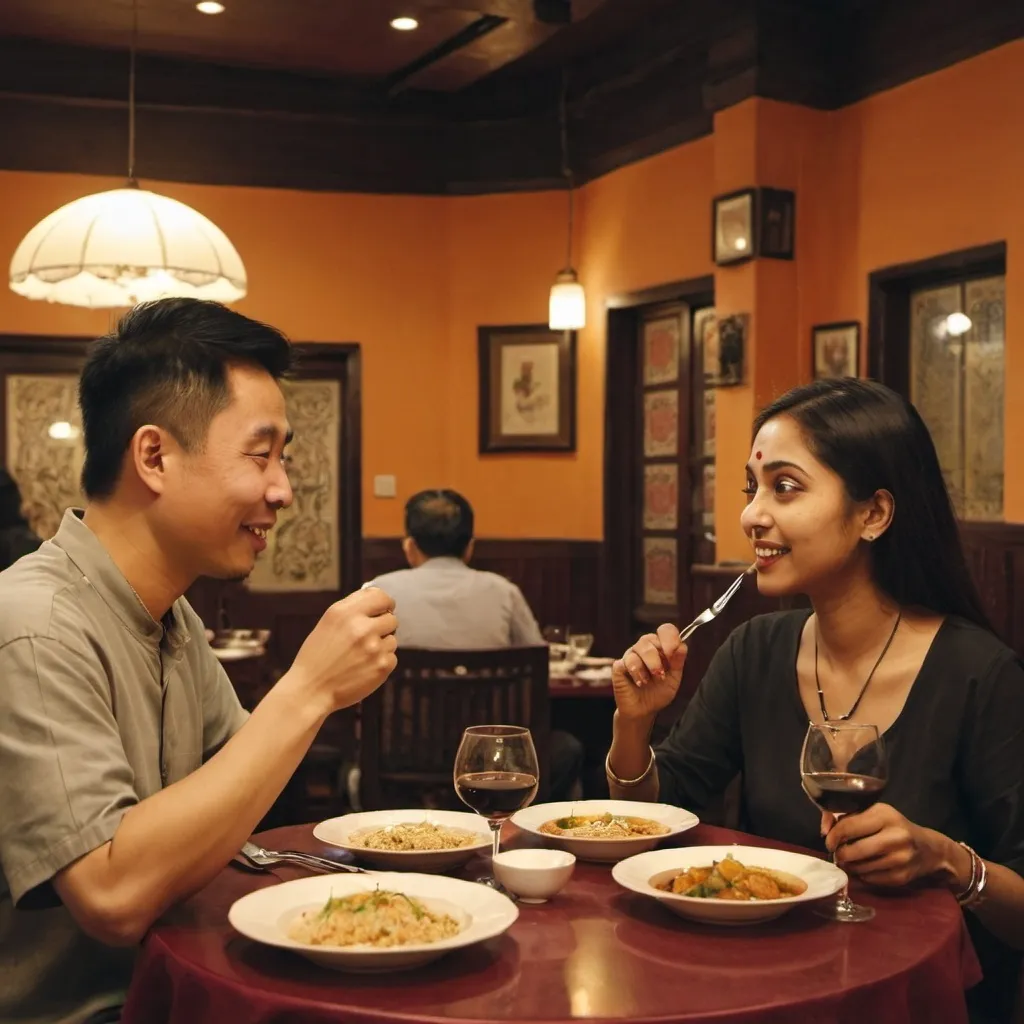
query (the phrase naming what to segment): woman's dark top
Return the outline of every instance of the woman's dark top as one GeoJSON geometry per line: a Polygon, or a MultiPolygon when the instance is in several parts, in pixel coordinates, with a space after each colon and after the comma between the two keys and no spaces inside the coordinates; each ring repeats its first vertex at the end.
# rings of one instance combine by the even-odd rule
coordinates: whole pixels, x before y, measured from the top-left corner
{"type": "MultiPolygon", "coordinates": [[[[992,634],[966,621],[949,616],[938,631],[899,716],[884,735],[889,757],[889,780],[882,798],[913,822],[970,844],[982,857],[1024,875],[1024,666],[1015,654],[992,634]]],[[[742,828],[754,834],[818,850],[824,849],[818,811],[801,788],[800,757],[808,720],[798,689],[796,664],[802,630],[811,612],[801,610],[758,616],[735,630],[717,653],[685,713],[656,751],[661,800],[698,812],[738,774],[742,773],[742,828]]],[[[973,1009],[996,1020],[1008,1020],[1021,966],[1021,955],[999,942],[967,912],[966,916],[986,978],[969,996],[973,1009]]]]}

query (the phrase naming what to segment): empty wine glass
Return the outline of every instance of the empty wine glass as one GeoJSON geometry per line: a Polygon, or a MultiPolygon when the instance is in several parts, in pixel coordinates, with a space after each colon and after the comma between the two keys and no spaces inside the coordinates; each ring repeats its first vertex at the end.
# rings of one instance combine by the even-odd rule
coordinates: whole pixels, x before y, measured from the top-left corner
{"type": "MultiPolygon", "coordinates": [[[[859,813],[869,808],[881,797],[888,779],[888,759],[884,743],[876,726],[845,721],[809,725],[801,755],[801,777],[804,790],[817,807],[836,816],[859,813]]],[[[871,920],[875,915],[873,908],[855,904],[849,899],[848,886],[844,886],[835,903],[816,909],[816,913],[832,920],[851,923],[871,920]]]]}
{"type": "MultiPolygon", "coordinates": [[[[529,805],[537,794],[539,775],[537,755],[529,729],[517,726],[499,725],[484,725],[466,728],[457,752],[454,767],[454,783],[456,792],[462,802],[487,819],[492,834],[492,856],[496,856],[500,848],[500,831],[504,821],[517,811],[529,805]]],[[[478,880],[501,891],[502,886],[491,876],[478,880]]]]}

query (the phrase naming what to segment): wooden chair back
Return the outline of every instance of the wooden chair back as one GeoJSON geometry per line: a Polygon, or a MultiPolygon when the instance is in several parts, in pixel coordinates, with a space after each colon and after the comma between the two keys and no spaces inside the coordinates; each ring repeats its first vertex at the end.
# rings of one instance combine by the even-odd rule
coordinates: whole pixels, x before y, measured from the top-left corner
{"type": "Polygon", "coordinates": [[[360,797],[365,810],[422,806],[467,810],[454,793],[453,778],[454,761],[464,729],[472,725],[495,724],[521,725],[531,729],[540,768],[539,801],[549,792],[548,775],[550,725],[547,646],[469,651],[435,651],[410,648],[399,649],[397,668],[383,685],[362,703],[360,754],[360,797]]]}

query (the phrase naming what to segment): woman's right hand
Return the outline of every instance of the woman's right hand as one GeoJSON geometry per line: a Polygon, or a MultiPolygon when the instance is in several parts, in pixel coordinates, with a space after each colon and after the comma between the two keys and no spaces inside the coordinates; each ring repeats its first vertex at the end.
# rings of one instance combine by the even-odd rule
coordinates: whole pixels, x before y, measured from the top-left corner
{"type": "Polygon", "coordinates": [[[679,628],[671,624],[662,624],[656,633],[646,634],[633,644],[612,666],[613,693],[619,715],[625,719],[641,719],[655,715],[670,704],[678,692],[688,648],[679,640],[679,628]]]}

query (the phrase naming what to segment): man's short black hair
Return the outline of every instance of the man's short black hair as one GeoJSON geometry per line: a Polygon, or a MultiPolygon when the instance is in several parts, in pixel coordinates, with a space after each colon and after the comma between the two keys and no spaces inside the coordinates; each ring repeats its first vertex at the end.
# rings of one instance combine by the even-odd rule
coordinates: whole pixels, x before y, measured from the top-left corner
{"type": "Polygon", "coordinates": [[[429,558],[448,556],[462,558],[473,538],[474,518],[472,507],[462,495],[450,489],[434,489],[419,492],[407,501],[405,512],[405,533],[413,539],[421,552],[429,558]]]}
{"type": "Polygon", "coordinates": [[[286,374],[292,363],[292,349],[286,337],[277,329],[249,318],[217,302],[186,298],[169,298],[140,304],[122,317],[113,331],[93,344],[78,385],[83,422],[85,455],[81,489],[90,500],[109,497],[116,488],[125,454],[136,431],[147,422],[167,429],[186,451],[201,450],[212,420],[230,401],[226,367],[235,363],[261,367],[277,380],[286,374]]]}

